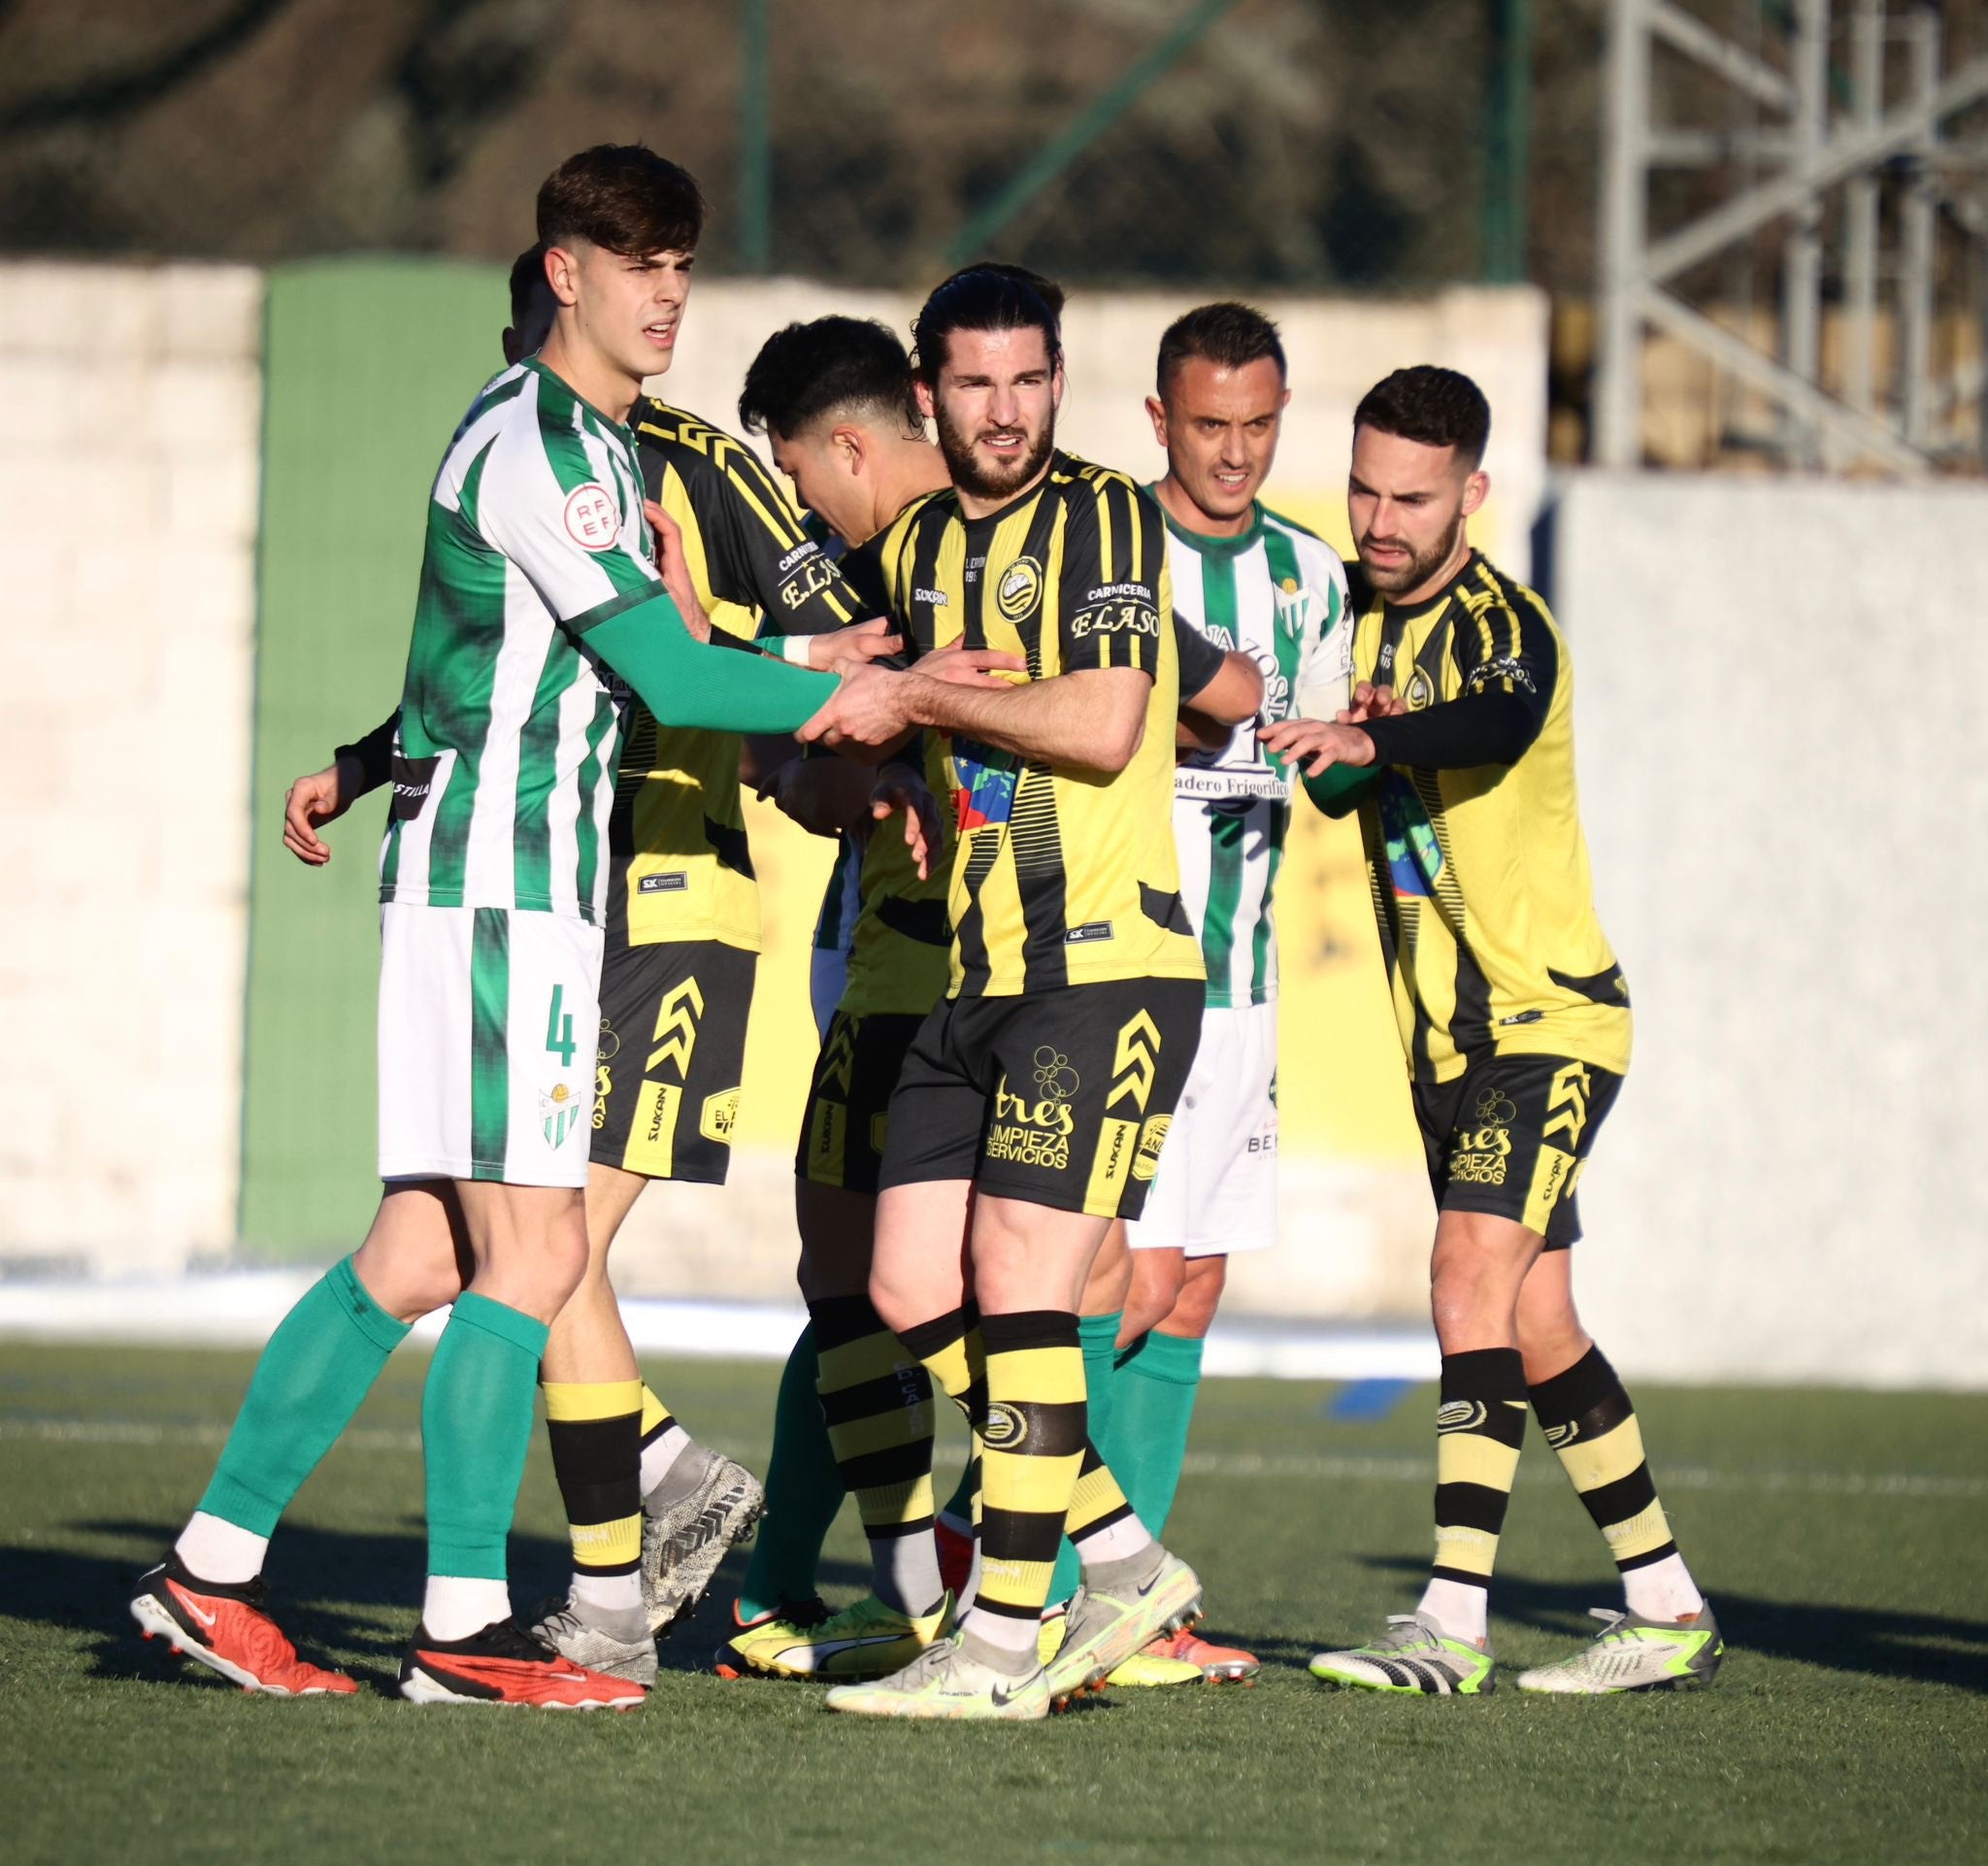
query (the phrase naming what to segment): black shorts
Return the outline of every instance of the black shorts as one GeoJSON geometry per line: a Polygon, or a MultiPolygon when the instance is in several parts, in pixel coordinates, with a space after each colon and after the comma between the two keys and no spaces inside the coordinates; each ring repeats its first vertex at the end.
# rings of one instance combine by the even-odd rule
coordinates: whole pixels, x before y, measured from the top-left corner
{"type": "Polygon", "coordinates": [[[600,1027],[591,1161],[656,1179],[723,1183],[738,1109],[747,1025],[757,955],[713,940],[633,946],[613,940],[605,951],[600,997],[600,1027]]]}
{"type": "Polygon", "coordinates": [[[1136,1217],[1141,1211],[1198,1044],[1206,987],[1200,980],[1140,979],[1088,983],[1013,996],[947,999],[923,1021],[911,1047],[893,1095],[880,1186],[964,1178],[989,1193],[1091,1216],[1136,1217]]]}
{"type": "Polygon", "coordinates": [[[1463,1076],[1444,1083],[1412,1083],[1412,1098],[1438,1210],[1482,1212],[1512,1219],[1544,1236],[1546,1250],[1564,1250],[1581,1237],[1575,1191],[1593,1143],[1622,1085],[1623,1077],[1592,1065],[1564,1058],[1528,1055],[1490,1055],[1472,1061],[1463,1076]]]}
{"type": "Polygon", "coordinates": [[[833,1016],[815,1062],[795,1167],[798,1180],[871,1194],[877,1192],[888,1125],[889,1105],[911,1044],[925,1018],[912,1014],[876,1014],[854,1017],[839,1009],[833,1016]]]}

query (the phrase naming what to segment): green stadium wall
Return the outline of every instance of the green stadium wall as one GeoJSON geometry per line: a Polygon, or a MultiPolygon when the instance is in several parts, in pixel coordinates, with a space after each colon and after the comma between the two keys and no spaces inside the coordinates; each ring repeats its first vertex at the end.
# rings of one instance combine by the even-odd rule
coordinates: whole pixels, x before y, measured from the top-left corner
{"type": "Polygon", "coordinates": [[[498,336],[507,321],[503,269],[424,261],[347,260],[276,268],[267,279],[262,514],[253,739],[253,840],[246,1007],[240,1234],[244,1254],[268,1259],[316,1259],[358,1243],[376,1202],[377,844],[384,816],[384,792],[364,800],[327,834],[335,854],[326,869],[306,869],[281,847],[282,795],[293,777],[327,765],[334,747],[367,732],[398,703],[421,555],[426,493],[444,445],[480,383],[502,364],[498,336]]]}

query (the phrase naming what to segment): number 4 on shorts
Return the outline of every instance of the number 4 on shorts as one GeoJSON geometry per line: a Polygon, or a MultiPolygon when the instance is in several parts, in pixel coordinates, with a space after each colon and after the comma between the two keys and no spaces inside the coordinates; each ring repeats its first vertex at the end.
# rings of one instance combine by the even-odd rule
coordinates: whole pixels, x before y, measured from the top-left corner
{"type": "Polygon", "coordinates": [[[548,1014],[547,1050],[558,1056],[563,1067],[571,1067],[577,1046],[573,1034],[573,1020],[570,1013],[562,1014],[563,986],[555,984],[551,996],[548,1014]]]}

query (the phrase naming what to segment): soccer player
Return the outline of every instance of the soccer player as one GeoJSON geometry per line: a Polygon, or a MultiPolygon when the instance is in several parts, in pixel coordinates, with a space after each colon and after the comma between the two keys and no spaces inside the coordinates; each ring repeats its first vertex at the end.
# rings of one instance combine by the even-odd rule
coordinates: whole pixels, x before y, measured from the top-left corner
{"type": "Polygon", "coordinates": [[[1541,601],[1471,548],[1467,520],[1483,504],[1490,410],[1474,383],[1451,370],[1421,366],[1396,371],[1357,407],[1347,505],[1357,550],[1354,705],[1336,721],[1289,720],[1267,730],[1263,742],[1304,769],[1309,791],[1332,815],[1357,807],[1388,977],[1439,1216],[1432,1261],[1432,1307],[1441,1353],[1434,1572],[1417,1607],[1369,1645],[1317,1654],[1310,1670],[1332,1684],[1401,1692],[1487,1694],[1496,1682],[1487,1630],[1487,1591],[1530,1406],[1620,1568],[1627,1604],[1582,1652],[1519,1676],[1521,1690],[1617,1692],[1710,1683],[1724,1650],[1715,1619],[1677,1549],[1650,1476],[1635,1413],[1615,1372],[1583,1328],[1573,1300],[1571,1248],[1580,1235],[1575,1187],[1630,1061],[1631,1015],[1627,985],[1594,911],[1574,783],[1572,674],[1565,643],[1541,601]]]}
{"type": "MultiPolygon", "coordinates": [[[[863,853],[843,993],[816,1064],[797,1163],[802,1282],[817,1337],[833,1344],[823,1367],[820,1402],[872,1543],[873,1592],[824,1623],[810,1602],[818,1533],[782,1607],[756,1617],[750,1598],[735,1610],[742,1627],[717,1652],[718,1669],[836,1678],[878,1676],[897,1670],[943,1629],[943,1581],[931,1558],[930,1383],[877,1316],[867,1297],[877,1179],[890,1098],[916,1028],[946,989],[945,873],[920,880],[895,839],[878,839],[863,853]]],[[[740,412],[747,430],[764,427],[800,498],[853,547],[844,564],[867,595],[875,574],[876,542],[911,500],[948,483],[943,454],[925,439],[904,347],[882,325],[828,317],[775,334],[748,370],[740,412]]],[[[1178,622],[1183,689],[1232,721],[1252,714],[1263,684],[1253,662],[1223,654],[1178,622]]],[[[784,1475],[783,1445],[809,1442],[783,1414],[777,1419],[774,1465],[784,1475]]],[[[1023,666],[1017,657],[967,654],[964,677],[982,681],[992,665],[1023,666]]],[[[783,1485],[769,1469],[770,1529],[779,1525],[783,1485]]],[[[957,648],[921,660],[927,674],[962,659],[957,648]]],[[[1060,312],[1061,292],[1033,274],[1023,276],[1060,312]]],[[[821,759],[787,767],[802,780],[824,773],[821,759]]],[[[763,1531],[752,1564],[779,1538],[763,1531]]]]}
{"type": "MultiPolygon", "coordinates": [[[[1291,774],[1263,751],[1257,732],[1304,710],[1330,718],[1349,702],[1350,634],[1339,554],[1308,531],[1267,509],[1258,496],[1275,461],[1282,411],[1289,400],[1284,354],[1275,323],[1247,305],[1216,302],[1186,313],[1162,335],[1149,413],[1168,469],[1153,490],[1167,526],[1176,613],[1220,648],[1249,653],[1263,669],[1263,709],[1248,724],[1193,737],[1175,773],[1174,821],[1186,911],[1198,930],[1209,983],[1200,1045],[1143,1216],[1125,1227],[1133,1254],[1131,1286],[1114,1335],[1107,1423],[1094,1430],[1141,1520],[1161,1536],[1179,1480],[1207,1334],[1219,1302],[1229,1252],[1269,1247],[1276,1238],[1276,944],[1272,902],[1289,820],[1291,774]]],[[[1154,1655],[1186,1659],[1211,1680],[1244,1680],[1260,1669],[1250,1653],[1209,1645],[1188,1629],[1151,1649],[1154,1655]]],[[[1110,1330],[1110,1312],[1083,1321],[1086,1334],[1110,1330]]]]}
{"type": "Polygon", "coordinates": [[[1075,1309],[1111,1218],[1138,1213],[1198,1037],[1204,982],[1199,947],[1180,904],[1170,814],[1177,667],[1159,512],[1132,482],[1054,450],[1063,377],[1056,314],[1026,280],[985,265],[954,275],[929,296],[916,323],[918,402],[935,423],[953,487],[916,505],[892,526],[880,550],[897,616],[921,650],[962,642],[1020,654],[1027,673],[1014,686],[985,692],[877,668],[853,671],[803,738],[888,745],[916,728],[939,733],[958,830],[947,903],[952,935],[948,994],[919,1027],[889,1105],[869,1295],[887,1327],[979,1427],[984,1503],[979,1583],[960,1628],[885,1681],[836,1686],[829,1707],[862,1715],[1007,1719],[1034,1717],[1198,1612],[1199,1581],[1141,1526],[1085,1433],[1084,1380],[1075,1309]],[[1067,1522],[1087,1582],[1055,1658],[1042,1666],[1037,1644],[1049,1575],[1067,1522]]]}
{"type": "Polygon", "coordinates": [[[587,1271],[586,1146],[593,1096],[590,1067],[574,1061],[596,1020],[610,864],[603,859],[622,715],[617,675],[667,723],[738,731],[790,731],[834,689],[830,677],[695,642],[653,565],[628,413],[670,340],[701,206],[687,175],[646,150],[602,147],[569,159],[542,187],[537,211],[558,314],[543,351],[486,384],[458,428],[435,480],[395,761],[395,801],[381,861],[381,1173],[387,1188],[368,1241],[302,1298],[266,1348],[209,1490],[169,1557],[143,1577],[131,1608],[141,1626],[248,1687],[285,1695],[350,1691],[352,1681],[304,1662],[262,1607],[262,1555],[282,1511],[352,1415],[412,1316],[454,1299],[422,1397],[430,1571],[421,1617],[401,1667],[400,1691],[414,1701],[625,1707],[641,1702],[642,1686],[575,1665],[512,1619],[504,1549],[530,1434],[533,1392],[549,1327],[587,1271]],[[435,1218],[474,1265],[465,1287],[435,1218]]]}
{"type": "MultiPolygon", "coordinates": [[[[696,1601],[729,1547],[750,1528],[761,1508],[760,1484],[745,1468],[693,1442],[639,1376],[607,1275],[608,1250],[649,1178],[723,1183],[759,943],[758,907],[739,799],[739,742],[731,735],[663,728],[639,707],[627,729],[610,838],[613,850],[588,1187],[589,1273],[554,1325],[544,1371],[549,1433],[577,1557],[568,1596],[536,1629],[575,1660],[646,1683],[654,1678],[654,1634],[696,1601]],[[639,1507],[608,1465],[625,1466],[639,1430],[639,1507]]],[[[871,630],[840,634],[856,616],[875,613],[805,537],[779,489],[748,449],[694,417],[644,396],[631,415],[645,490],[662,546],[660,573],[690,623],[729,646],[765,616],[773,628],[806,637],[813,652],[846,651],[871,630]]],[[[291,793],[285,841],[309,861],[328,855],[311,829],[386,778],[396,716],[291,793]]],[[[506,359],[514,363],[545,342],[554,309],[541,245],[514,264],[506,359]]],[[[812,1342],[783,1383],[813,1391],[812,1342]]],[[[653,375],[667,370],[685,304],[679,302],[653,375]]],[[[848,767],[867,815],[875,786],[857,767],[848,767]]]]}

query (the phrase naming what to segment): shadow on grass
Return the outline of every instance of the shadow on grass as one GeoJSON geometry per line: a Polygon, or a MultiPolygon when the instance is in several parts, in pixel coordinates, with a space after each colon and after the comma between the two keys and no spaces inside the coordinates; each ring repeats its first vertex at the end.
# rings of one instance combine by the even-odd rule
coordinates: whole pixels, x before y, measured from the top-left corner
{"type": "MultiPolygon", "coordinates": [[[[381,1662],[367,1681],[391,1688],[404,1644],[414,1628],[425,1581],[425,1536],[421,1517],[410,1516],[398,1531],[354,1532],[298,1522],[282,1524],[272,1544],[267,1571],[282,1627],[309,1656],[330,1651],[381,1662]]],[[[64,1628],[92,1638],[92,1677],[153,1682],[166,1678],[238,1688],[199,1666],[164,1666],[128,1616],[132,1583],[169,1548],[181,1525],[177,1519],[97,1519],[64,1525],[80,1537],[127,1541],[129,1553],[87,1552],[53,1542],[0,1546],[0,1620],[64,1628]]],[[[727,1634],[746,1550],[730,1552],[701,1603],[670,1628],[659,1650],[662,1669],[677,1672],[709,1672],[713,1648],[727,1634]]],[[[514,1531],[508,1544],[514,1604],[521,1616],[534,1616],[541,1603],[565,1595],[571,1553],[564,1540],[514,1531]]],[[[829,1586],[857,1586],[867,1582],[867,1570],[845,1561],[823,1561],[819,1579],[829,1586]]]]}
{"type": "MultiPolygon", "coordinates": [[[[1720,1591],[1712,1598],[1721,1631],[1735,1654],[1757,1653],[1837,1671],[1943,1684],[1988,1694],[1988,1619],[1964,1619],[1938,1615],[1798,1602],[1720,1591]]],[[[1593,1607],[1620,1604],[1607,1581],[1574,1583],[1535,1582],[1519,1574],[1500,1573],[1492,1585],[1495,1614],[1577,1640],[1598,1630],[1586,1614],[1593,1607]]],[[[1400,1572],[1418,1581],[1426,1571],[1422,1563],[1405,1557],[1361,1556],[1367,1567],[1400,1572]]]]}

